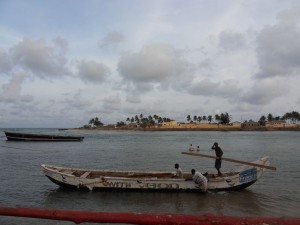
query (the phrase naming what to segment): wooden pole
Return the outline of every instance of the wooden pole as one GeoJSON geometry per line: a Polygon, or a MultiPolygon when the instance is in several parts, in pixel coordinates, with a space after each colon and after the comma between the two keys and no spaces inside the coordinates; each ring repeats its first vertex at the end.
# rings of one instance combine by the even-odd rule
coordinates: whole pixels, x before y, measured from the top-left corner
{"type": "MultiPolygon", "coordinates": [[[[256,163],[242,161],[229,158],[221,157],[221,159],[225,161],[229,161],[231,162],[243,164],[253,166],[259,167],[267,169],[276,170],[276,167],[264,165],[256,163]]],[[[209,158],[218,159],[218,157],[204,154],[196,153],[186,152],[182,152],[182,154],[190,155],[195,156],[205,157],[209,158]]]]}

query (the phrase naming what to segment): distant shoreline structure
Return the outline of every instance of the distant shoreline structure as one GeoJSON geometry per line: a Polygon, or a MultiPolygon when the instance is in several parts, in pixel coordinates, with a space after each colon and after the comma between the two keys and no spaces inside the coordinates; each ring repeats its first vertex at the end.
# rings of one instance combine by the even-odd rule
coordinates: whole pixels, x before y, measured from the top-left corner
{"type": "Polygon", "coordinates": [[[79,130],[100,131],[104,130],[115,131],[164,131],[300,131],[300,124],[299,126],[291,127],[258,127],[248,128],[250,127],[244,128],[231,127],[209,128],[165,128],[161,127],[159,128],[155,128],[127,127],[107,127],[87,128],[71,128],[67,130],[79,130]]]}

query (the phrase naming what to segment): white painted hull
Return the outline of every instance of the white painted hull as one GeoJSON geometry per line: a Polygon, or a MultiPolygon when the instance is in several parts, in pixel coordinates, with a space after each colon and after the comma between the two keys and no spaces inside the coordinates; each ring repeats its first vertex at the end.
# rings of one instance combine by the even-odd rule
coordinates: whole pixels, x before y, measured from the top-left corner
{"type": "MultiPolygon", "coordinates": [[[[120,171],[98,170],[80,169],[54,166],[50,165],[42,165],[42,169],[45,175],[52,181],[60,186],[79,189],[100,190],[129,190],[152,191],[201,191],[201,188],[191,180],[186,180],[191,178],[191,173],[184,173],[184,178],[180,179],[174,178],[172,172],[162,172],[152,171],[148,172],[136,171],[120,171]]],[[[262,175],[265,169],[251,166],[244,166],[237,171],[229,173],[224,173],[222,177],[215,177],[211,174],[208,175],[208,184],[207,191],[232,191],[246,188],[256,182],[262,175]]],[[[261,158],[263,159],[254,162],[264,165],[269,165],[267,157],[261,158]]]]}

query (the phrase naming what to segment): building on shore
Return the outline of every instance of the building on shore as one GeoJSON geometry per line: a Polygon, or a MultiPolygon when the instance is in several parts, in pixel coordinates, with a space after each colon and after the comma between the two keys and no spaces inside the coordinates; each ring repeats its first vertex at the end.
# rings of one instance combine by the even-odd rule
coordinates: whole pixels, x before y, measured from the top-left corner
{"type": "Polygon", "coordinates": [[[292,124],[288,123],[287,124],[285,120],[272,120],[274,121],[266,122],[265,125],[267,128],[286,128],[295,127],[298,125],[296,124],[292,124]]]}
{"type": "Polygon", "coordinates": [[[236,130],[240,129],[245,130],[253,130],[257,129],[260,130],[264,129],[289,128],[293,128],[298,126],[300,125],[294,124],[286,123],[286,121],[279,121],[265,122],[265,125],[261,125],[259,122],[251,121],[253,120],[243,122],[243,123],[236,121],[229,124],[211,123],[197,123],[193,122],[189,123],[181,122],[177,122],[174,120],[172,120],[168,122],[164,122],[161,124],[153,126],[152,128],[173,129],[199,129],[208,130],[210,129],[215,130],[219,129],[221,130],[226,129],[231,130],[236,130]]]}
{"type": "Polygon", "coordinates": [[[251,120],[250,121],[246,121],[242,123],[241,127],[244,128],[256,128],[260,126],[261,125],[257,122],[255,122],[251,120]]]}
{"type": "Polygon", "coordinates": [[[179,123],[173,120],[169,122],[163,122],[161,127],[164,128],[173,128],[192,129],[209,129],[226,128],[241,128],[241,123],[237,121],[226,125],[218,123],[189,123],[179,122],[179,123]]]}

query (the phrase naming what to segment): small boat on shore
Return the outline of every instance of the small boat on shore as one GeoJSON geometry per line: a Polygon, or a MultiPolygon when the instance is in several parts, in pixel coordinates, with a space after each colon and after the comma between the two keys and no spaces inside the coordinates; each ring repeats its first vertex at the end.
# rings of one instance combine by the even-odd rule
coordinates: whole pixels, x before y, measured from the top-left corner
{"type": "Polygon", "coordinates": [[[81,141],[85,138],[81,136],[67,136],[63,135],[45,134],[40,134],[24,133],[10,132],[4,131],[5,134],[8,141],[81,141]]]}
{"type": "MultiPolygon", "coordinates": [[[[183,178],[174,177],[174,172],[152,171],[126,171],[106,170],[84,169],[73,168],[50,165],[41,165],[44,175],[56,184],[62,187],[83,190],[125,190],[148,191],[172,191],[201,192],[201,187],[194,183],[190,172],[184,172],[183,178]]],[[[225,173],[220,177],[212,173],[208,173],[207,176],[208,182],[207,191],[235,191],[244,189],[255,183],[263,175],[265,168],[247,165],[239,168],[238,170],[225,173]]],[[[269,165],[268,157],[264,157],[252,163],[259,165],[269,165]]]]}

